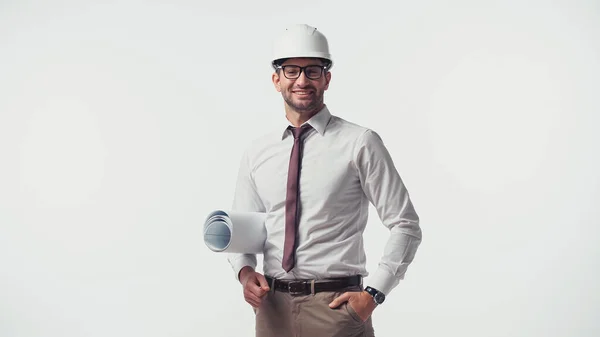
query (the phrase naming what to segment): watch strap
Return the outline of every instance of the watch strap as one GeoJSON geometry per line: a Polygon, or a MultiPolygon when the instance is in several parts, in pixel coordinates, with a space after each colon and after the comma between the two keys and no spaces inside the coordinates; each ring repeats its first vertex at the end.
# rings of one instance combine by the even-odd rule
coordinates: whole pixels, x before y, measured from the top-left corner
{"type": "Polygon", "coordinates": [[[382,304],[385,299],[385,295],[381,292],[376,289],[369,286],[368,285],[365,289],[365,291],[369,293],[377,304],[382,304]]]}

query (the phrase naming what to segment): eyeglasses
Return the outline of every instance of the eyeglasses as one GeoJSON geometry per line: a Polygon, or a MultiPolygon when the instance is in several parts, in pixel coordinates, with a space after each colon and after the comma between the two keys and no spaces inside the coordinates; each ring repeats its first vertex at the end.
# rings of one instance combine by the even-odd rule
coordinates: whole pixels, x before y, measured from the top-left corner
{"type": "Polygon", "coordinates": [[[303,67],[298,66],[294,65],[285,65],[277,67],[283,70],[284,76],[289,79],[298,79],[303,71],[306,77],[312,80],[316,80],[322,77],[323,72],[326,68],[325,66],[317,65],[311,65],[303,67]]]}

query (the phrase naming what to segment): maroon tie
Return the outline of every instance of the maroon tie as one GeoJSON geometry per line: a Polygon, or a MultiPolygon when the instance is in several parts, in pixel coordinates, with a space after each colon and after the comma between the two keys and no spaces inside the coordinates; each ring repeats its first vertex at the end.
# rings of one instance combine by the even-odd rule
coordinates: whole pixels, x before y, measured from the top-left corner
{"type": "Polygon", "coordinates": [[[291,154],[289,165],[285,210],[286,214],[285,221],[285,235],[284,250],[282,262],[282,268],[288,273],[294,266],[296,243],[296,231],[298,224],[298,192],[300,164],[301,163],[302,143],[301,138],[302,134],[310,128],[310,125],[306,124],[299,128],[288,127],[292,130],[294,138],[294,143],[291,154]]]}

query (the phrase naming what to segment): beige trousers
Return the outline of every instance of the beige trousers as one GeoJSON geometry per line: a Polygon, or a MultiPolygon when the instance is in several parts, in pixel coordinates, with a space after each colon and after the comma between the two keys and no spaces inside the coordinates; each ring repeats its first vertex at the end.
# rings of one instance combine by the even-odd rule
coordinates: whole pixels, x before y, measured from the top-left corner
{"type": "MultiPolygon", "coordinates": [[[[328,305],[335,298],[345,292],[321,292],[313,295],[299,296],[292,296],[286,292],[272,291],[264,296],[260,307],[254,310],[256,317],[256,337],[362,337],[374,337],[374,333],[371,316],[364,323],[347,301],[333,310],[328,305]]],[[[347,291],[361,291],[360,287],[347,291]]]]}

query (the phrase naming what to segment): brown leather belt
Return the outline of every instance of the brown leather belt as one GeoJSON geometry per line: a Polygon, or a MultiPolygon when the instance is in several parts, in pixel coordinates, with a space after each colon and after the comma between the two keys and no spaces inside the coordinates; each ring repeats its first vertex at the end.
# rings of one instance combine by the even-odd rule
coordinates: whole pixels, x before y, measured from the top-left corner
{"type": "Polygon", "coordinates": [[[313,294],[325,291],[340,291],[352,287],[362,286],[362,275],[356,275],[354,276],[344,277],[313,280],[291,280],[275,279],[265,275],[265,277],[272,290],[289,293],[293,296],[299,296],[313,294]]]}

